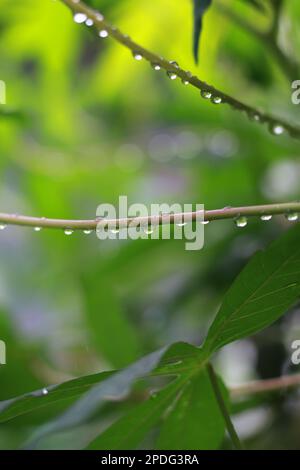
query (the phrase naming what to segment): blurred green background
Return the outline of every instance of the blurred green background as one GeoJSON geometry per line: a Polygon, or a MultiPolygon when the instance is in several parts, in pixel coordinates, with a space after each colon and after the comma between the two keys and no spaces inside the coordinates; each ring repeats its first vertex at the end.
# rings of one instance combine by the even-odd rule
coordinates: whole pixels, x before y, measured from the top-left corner
{"type": "MultiPolygon", "coordinates": [[[[134,61],[129,51],[109,38],[101,40],[87,26],[75,24],[69,10],[57,0],[0,0],[0,79],[6,82],[7,104],[0,107],[0,199],[2,212],[60,218],[95,218],[97,205],[104,202],[117,204],[119,195],[127,195],[130,202],[204,203],[207,210],[228,206],[290,201],[300,197],[299,179],[300,175],[299,143],[286,137],[274,137],[265,129],[225,106],[215,106],[202,100],[196,89],[168,79],[163,71],[155,71],[144,61],[134,61]]],[[[213,223],[205,227],[205,248],[201,251],[184,251],[184,241],[99,241],[94,234],[75,233],[68,237],[61,231],[8,227],[0,233],[0,339],[7,342],[7,365],[0,367],[0,400],[76,376],[124,366],[158,347],[177,340],[200,344],[227,288],[250,256],[289,225],[281,216],[269,223],[252,219],[246,228],[238,230],[231,221],[213,223]]],[[[263,45],[219,11],[218,4],[222,2],[263,29],[271,18],[238,1],[216,1],[205,18],[205,26],[201,41],[200,66],[196,68],[192,56],[192,12],[190,0],[146,0],[92,1],[110,20],[144,46],[172,60],[219,88],[244,101],[295,122],[299,121],[299,107],[291,104],[291,83],[263,45]]],[[[256,378],[277,376],[290,370],[290,343],[300,335],[299,310],[295,309],[280,322],[254,338],[227,347],[216,360],[223,376],[229,384],[256,378]]],[[[298,393],[284,395],[237,416],[238,430],[251,448],[300,448],[298,393]]],[[[59,412],[61,406],[0,426],[0,448],[14,448],[24,441],[36,424],[59,412]]],[[[281,46],[296,58],[300,50],[300,6],[298,0],[286,1],[280,36],[281,46]]],[[[48,446],[67,448],[80,446],[87,434],[75,431],[48,446]]]]}

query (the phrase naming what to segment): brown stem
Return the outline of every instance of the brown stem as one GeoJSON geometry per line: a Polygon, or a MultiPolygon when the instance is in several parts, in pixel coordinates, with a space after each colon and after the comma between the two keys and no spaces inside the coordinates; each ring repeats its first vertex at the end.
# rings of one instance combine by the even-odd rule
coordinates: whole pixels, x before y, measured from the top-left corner
{"type": "Polygon", "coordinates": [[[246,395],[252,395],[268,393],[296,387],[300,386],[300,374],[294,374],[296,375],[285,376],[264,380],[260,380],[254,381],[230,388],[230,391],[232,398],[239,398],[246,395]]]}
{"type": "MultiPolygon", "coordinates": [[[[132,222],[143,226],[172,224],[183,221],[187,222],[199,220],[199,212],[188,212],[165,214],[143,217],[132,217],[117,219],[102,219],[97,218],[85,220],[53,219],[37,217],[33,217],[15,214],[0,213],[0,224],[4,226],[9,225],[58,229],[87,230],[95,230],[100,222],[103,228],[124,228],[129,227],[132,222]]],[[[220,209],[204,211],[204,221],[211,221],[229,219],[235,219],[241,217],[255,217],[279,215],[287,214],[291,213],[300,214],[300,202],[291,202],[289,203],[284,203],[265,205],[260,205],[236,207],[227,207],[220,209]]]]}

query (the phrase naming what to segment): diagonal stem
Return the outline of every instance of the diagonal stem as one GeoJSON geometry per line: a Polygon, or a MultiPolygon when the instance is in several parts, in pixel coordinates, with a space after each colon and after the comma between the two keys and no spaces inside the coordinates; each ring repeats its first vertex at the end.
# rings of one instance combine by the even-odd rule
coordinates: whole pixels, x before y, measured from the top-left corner
{"type": "Polygon", "coordinates": [[[231,420],[230,415],[225,402],[223,398],[222,393],[219,386],[217,377],[211,363],[208,363],[206,367],[208,372],[211,383],[215,396],[217,402],[224,419],[228,433],[236,450],[243,450],[242,444],[231,420]]]}
{"type": "Polygon", "coordinates": [[[286,131],[292,137],[300,139],[300,128],[289,123],[283,120],[270,115],[252,107],[225,93],[179,67],[175,62],[169,61],[136,43],[129,36],[124,34],[118,29],[105,20],[102,14],[92,9],[79,0],[60,0],[76,13],[80,13],[86,16],[86,18],[92,21],[94,26],[98,32],[104,33],[105,37],[108,35],[124,46],[131,50],[135,57],[143,58],[155,66],[166,71],[168,73],[180,78],[183,82],[193,86],[201,91],[203,97],[211,99],[212,102],[216,104],[222,103],[227,104],[233,108],[245,114],[253,121],[262,124],[267,124],[271,132],[276,135],[280,135],[286,131]]]}

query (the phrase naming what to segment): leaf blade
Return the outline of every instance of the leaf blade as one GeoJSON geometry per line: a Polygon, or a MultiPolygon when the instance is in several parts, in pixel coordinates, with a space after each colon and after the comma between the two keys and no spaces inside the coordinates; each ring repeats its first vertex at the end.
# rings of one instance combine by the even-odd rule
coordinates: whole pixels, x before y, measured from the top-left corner
{"type": "Polygon", "coordinates": [[[226,295],[219,311],[209,330],[204,346],[204,350],[209,355],[226,344],[254,333],[273,323],[293,305],[300,296],[300,225],[296,225],[262,252],[258,252],[251,260],[230,288],[226,295]],[[241,328],[238,327],[241,322],[241,328]]]}
{"type": "Polygon", "coordinates": [[[193,43],[193,51],[195,62],[198,63],[198,54],[200,38],[202,30],[203,16],[208,8],[209,8],[212,2],[212,0],[193,0],[194,12],[194,20],[193,43]]]}
{"type": "MultiPolygon", "coordinates": [[[[161,450],[191,450],[195,449],[206,450],[215,449],[219,447],[224,437],[225,429],[224,421],[219,409],[211,384],[208,374],[206,369],[203,369],[184,389],[177,402],[166,418],[161,428],[157,444],[157,448],[161,450]]],[[[223,384],[220,384],[223,390],[225,396],[225,389],[223,384]]]]}

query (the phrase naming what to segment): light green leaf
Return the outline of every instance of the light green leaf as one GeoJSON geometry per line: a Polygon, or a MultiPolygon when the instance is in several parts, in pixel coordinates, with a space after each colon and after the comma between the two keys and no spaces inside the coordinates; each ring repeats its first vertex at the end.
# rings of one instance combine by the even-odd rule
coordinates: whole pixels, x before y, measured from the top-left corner
{"type": "Polygon", "coordinates": [[[300,225],[296,225],[272,244],[264,251],[257,253],[238,277],[229,290],[216,317],[211,326],[204,345],[205,353],[209,355],[223,346],[235,340],[243,338],[263,329],[274,322],[282,315],[299,299],[300,293],[300,225]]]}

